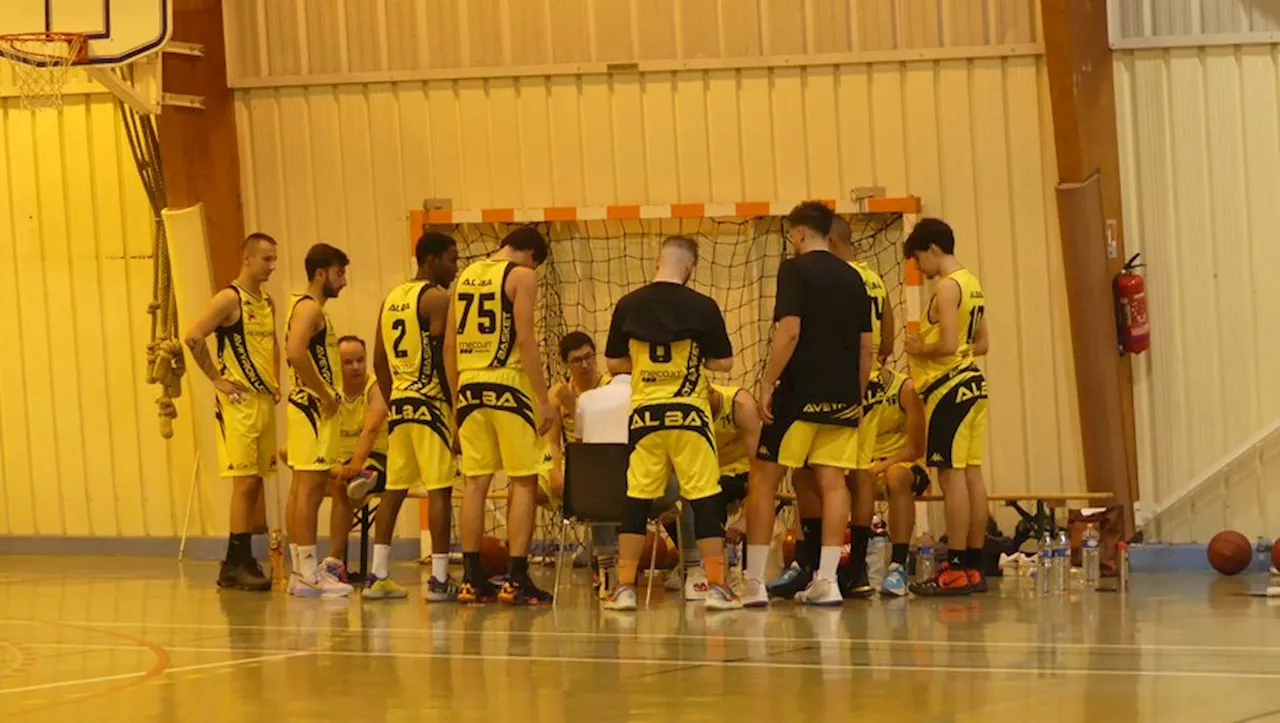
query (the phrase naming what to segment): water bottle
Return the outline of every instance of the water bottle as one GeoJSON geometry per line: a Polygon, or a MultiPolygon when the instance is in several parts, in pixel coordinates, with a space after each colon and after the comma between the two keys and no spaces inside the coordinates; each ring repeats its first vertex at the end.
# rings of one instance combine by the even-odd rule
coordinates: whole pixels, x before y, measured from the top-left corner
{"type": "Polygon", "coordinates": [[[1041,596],[1048,596],[1052,594],[1053,588],[1055,548],[1056,544],[1053,535],[1046,529],[1039,542],[1039,550],[1036,574],[1036,591],[1041,596]]]}
{"type": "Polygon", "coordinates": [[[869,541],[866,563],[868,582],[876,591],[880,589],[885,578],[890,544],[888,537],[883,535],[874,535],[869,541]]]}
{"type": "Polygon", "coordinates": [[[1066,529],[1059,529],[1055,542],[1055,560],[1054,583],[1055,592],[1061,593],[1067,591],[1070,568],[1070,542],[1066,529]]]}
{"type": "Polygon", "coordinates": [[[1099,582],[1100,574],[1100,535],[1095,523],[1089,523],[1084,531],[1082,541],[1082,565],[1084,572],[1085,590],[1095,590],[1099,582]]]}
{"type": "Polygon", "coordinates": [[[917,550],[917,573],[916,577],[917,581],[923,582],[932,578],[935,568],[935,555],[934,542],[932,536],[926,532],[919,540],[917,550]]]}

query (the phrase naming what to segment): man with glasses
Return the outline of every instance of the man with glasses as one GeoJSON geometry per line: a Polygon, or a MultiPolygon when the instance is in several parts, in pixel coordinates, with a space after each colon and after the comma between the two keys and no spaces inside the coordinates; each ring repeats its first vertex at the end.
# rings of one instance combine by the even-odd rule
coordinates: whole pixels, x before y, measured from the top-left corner
{"type": "Polygon", "coordinates": [[[596,346],[592,338],[584,331],[573,331],[562,337],[559,343],[559,356],[568,368],[568,379],[552,386],[549,395],[553,411],[552,427],[548,435],[551,457],[551,468],[548,478],[549,489],[543,490],[550,499],[557,499],[563,495],[564,466],[564,445],[568,442],[582,441],[582,436],[577,427],[575,411],[578,398],[585,392],[605,386],[610,382],[611,376],[598,370],[596,346]]]}

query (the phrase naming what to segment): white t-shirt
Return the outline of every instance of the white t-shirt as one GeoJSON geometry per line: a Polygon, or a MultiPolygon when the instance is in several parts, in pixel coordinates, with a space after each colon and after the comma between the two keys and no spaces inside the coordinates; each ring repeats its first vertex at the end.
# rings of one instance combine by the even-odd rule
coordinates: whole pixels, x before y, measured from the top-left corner
{"type": "Polygon", "coordinates": [[[624,443],[629,441],[630,395],[630,375],[622,374],[613,377],[610,383],[602,387],[585,392],[579,396],[576,406],[576,428],[582,441],[589,444],[624,443]]]}

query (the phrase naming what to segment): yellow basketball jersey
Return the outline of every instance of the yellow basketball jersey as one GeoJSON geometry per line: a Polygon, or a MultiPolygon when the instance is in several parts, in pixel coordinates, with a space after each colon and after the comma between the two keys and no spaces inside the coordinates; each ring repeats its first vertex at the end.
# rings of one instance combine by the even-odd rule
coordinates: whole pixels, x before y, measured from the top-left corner
{"type": "Polygon", "coordinates": [[[632,408],[647,403],[677,400],[707,405],[708,381],[703,371],[703,356],[697,343],[689,338],[666,343],[653,343],[632,339],[629,342],[629,355],[632,362],[631,398],[632,408]]]}
{"type": "Polygon", "coordinates": [[[871,331],[873,347],[871,374],[873,378],[878,372],[880,366],[878,353],[884,309],[887,298],[886,288],[882,278],[878,273],[866,263],[861,261],[852,261],[851,265],[862,277],[867,294],[870,298],[871,304],[871,331]]]}
{"type": "Polygon", "coordinates": [[[877,433],[873,455],[877,459],[892,456],[904,448],[908,442],[908,433],[905,412],[901,404],[900,393],[907,376],[896,369],[889,369],[890,382],[882,388],[882,393],[872,403],[876,404],[877,433]]]}
{"type": "Polygon", "coordinates": [[[457,326],[457,351],[459,372],[487,368],[522,368],[517,344],[513,310],[514,304],[504,293],[506,279],[516,265],[512,262],[485,258],[473,262],[458,274],[453,295],[453,304],[457,326]]]}
{"type": "Polygon", "coordinates": [[[409,395],[446,399],[442,384],[442,361],[437,358],[431,342],[430,331],[419,316],[420,298],[434,285],[426,281],[412,281],[395,287],[385,299],[380,320],[383,345],[391,372],[393,398],[409,395]]]}
{"type": "Polygon", "coordinates": [[[741,388],[721,385],[712,385],[722,396],[723,400],[719,412],[712,420],[721,471],[721,475],[735,475],[748,471],[750,458],[744,442],[740,437],[734,416],[734,401],[741,388]]]}
{"type": "MultiPolygon", "coordinates": [[[[568,414],[563,415],[561,419],[563,432],[565,440],[571,442],[580,442],[581,438],[576,429],[576,417],[575,410],[566,410],[568,414]]],[[[610,383],[613,378],[609,373],[603,373],[598,382],[593,389],[598,389],[610,383]]],[[[572,385],[571,381],[565,383],[572,385]]]]}
{"type": "Polygon", "coordinates": [[[257,298],[234,282],[229,287],[238,294],[240,314],[238,320],[230,325],[217,327],[215,331],[218,347],[219,372],[224,378],[263,394],[273,394],[278,386],[275,370],[276,335],[274,317],[274,306],[270,296],[263,291],[262,298],[257,298]]]}
{"type": "MultiPolygon", "coordinates": [[[[368,409],[368,396],[377,379],[370,375],[361,391],[352,397],[348,397],[344,392],[339,395],[338,419],[340,431],[340,457],[344,460],[351,459],[355,451],[368,409]]],[[[384,422],[375,440],[372,451],[386,455],[388,437],[387,424],[384,422]]]]}
{"type": "MultiPolygon", "coordinates": [[[[324,328],[314,334],[308,342],[307,352],[317,369],[322,380],[335,395],[339,395],[338,376],[341,363],[338,346],[338,338],[331,319],[322,306],[321,310],[324,321],[324,328]]],[[[292,388],[291,396],[297,394],[311,396],[311,391],[305,387],[297,373],[290,364],[292,388]]],[[[291,323],[293,314],[299,302],[310,297],[305,294],[294,294],[291,298],[290,309],[286,323],[286,329],[291,323]]]]}
{"type": "MultiPolygon", "coordinates": [[[[957,315],[958,346],[955,353],[944,357],[929,359],[910,358],[910,372],[917,389],[923,396],[927,395],[930,385],[953,372],[973,363],[973,343],[985,310],[985,299],[981,285],[976,276],[965,268],[960,268],[945,276],[939,283],[955,282],[959,287],[960,297],[957,315]]],[[[920,339],[925,344],[932,344],[940,338],[942,328],[933,316],[933,303],[936,297],[930,301],[925,317],[920,322],[920,339]]]]}

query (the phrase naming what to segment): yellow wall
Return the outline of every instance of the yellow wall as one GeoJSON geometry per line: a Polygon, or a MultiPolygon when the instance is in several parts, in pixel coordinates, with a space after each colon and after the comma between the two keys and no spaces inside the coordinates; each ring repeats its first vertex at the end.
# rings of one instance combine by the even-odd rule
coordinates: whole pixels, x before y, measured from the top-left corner
{"type": "Polygon", "coordinates": [[[369,336],[381,295],[410,271],[405,243],[406,212],[429,198],[451,198],[454,209],[845,197],[853,186],[880,184],[890,193],[922,196],[925,213],[945,216],[958,230],[961,257],[979,272],[988,291],[993,349],[987,365],[992,387],[990,477],[995,491],[1082,489],[1077,416],[1065,302],[1052,187],[1056,177],[1047,87],[1042,58],[1020,57],[784,68],[389,83],[246,90],[236,94],[247,227],[280,237],[282,261],[273,290],[278,294],[303,285],[302,253],[318,239],[346,248],[353,259],[350,287],[331,307],[337,325],[369,336]]]}
{"type": "Polygon", "coordinates": [[[1276,486],[1263,475],[1223,475],[1224,468],[1239,464],[1254,467],[1255,439],[1280,419],[1280,383],[1274,373],[1280,339],[1275,333],[1274,310],[1280,307],[1280,257],[1272,236],[1280,225],[1280,135],[1279,72],[1275,44],[1124,51],[1116,55],[1115,70],[1127,244],[1145,256],[1153,349],[1134,363],[1142,503],[1147,515],[1173,505],[1158,534],[1161,540],[1206,539],[1224,526],[1236,525],[1249,534],[1273,534],[1280,517],[1280,496],[1268,492],[1276,486]],[[1188,499],[1184,494],[1206,480],[1210,482],[1188,499]]]}
{"type": "MultiPolygon", "coordinates": [[[[192,469],[194,440],[188,400],[180,400],[174,439],[166,444],[159,435],[154,400],[158,390],[145,384],[145,350],[150,331],[146,308],[152,297],[152,217],[110,95],[71,95],[62,114],[26,112],[14,96],[0,97],[0,319],[0,338],[5,339],[0,371],[0,534],[28,535],[173,536],[179,531],[192,469]]],[[[225,512],[214,523],[225,530],[225,512]]]]}

